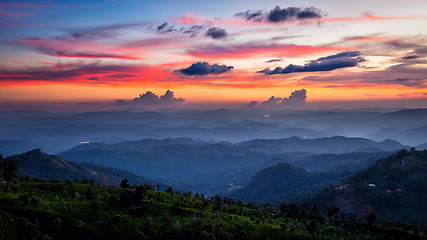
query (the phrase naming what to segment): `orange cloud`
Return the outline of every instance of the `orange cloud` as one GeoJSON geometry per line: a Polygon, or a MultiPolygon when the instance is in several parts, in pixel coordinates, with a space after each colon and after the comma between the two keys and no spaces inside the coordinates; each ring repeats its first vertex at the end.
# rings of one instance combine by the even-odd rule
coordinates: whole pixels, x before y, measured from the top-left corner
{"type": "Polygon", "coordinates": [[[36,83],[34,82],[67,83],[98,84],[121,85],[131,83],[154,83],[161,79],[173,76],[165,71],[162,66],[134,65],[102,65],[97,62],[93,63],[85,63],[81,61],[79,62],[73,62],[64,64],[60,63],[53,65],[49,63],[45,66],[36,68],[27,69],[20,69],[4,70],[0,72],[0,82],[6,83],[14,85],[19,84],[36,83]]]}
{"type": "Polygon", "coordinates": [[[365,36],[358,36],[354,37],[346,37],[345,40],[348,41],[371,41],[384,42],[391,41],[392,39],[385,37],[366,36],[365,36]]]}

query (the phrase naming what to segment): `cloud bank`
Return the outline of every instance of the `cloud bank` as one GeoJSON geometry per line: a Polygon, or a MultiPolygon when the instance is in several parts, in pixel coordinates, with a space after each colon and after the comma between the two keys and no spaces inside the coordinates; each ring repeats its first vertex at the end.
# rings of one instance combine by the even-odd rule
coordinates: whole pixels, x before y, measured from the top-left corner
{"type": "Polygon", "coordinates": [[[330,71],[341,68],[353,67],[357,66],[361,62],[367,61],[362,57],[361,58],[361,53],[357,51],[348,51],[346,52],[342,52],[337,54],[319,58],[316,60],[312,60],[307,63],[303,65],[299,65],[289,64],[286,68],[278,67],[273,70],[267,68],[257,72],[259,73],[263,73],[267,75],[282,74],[286,74],[298,72],[307,72],[326,71],[330,71]]]}
{"type": "Polygon", "coordinates": [[[135,98],[131,101],[119,100],[116,101],[116,105],[134,105],[151,107],[160,106],[167,106],[186,101],[182,98],[177,98],[174,96],[174,92],[167,90],[165,94],[159,97],[158,95],[150,91],[148,91],[140,96],[135,98]]]}
{"type": "MultiPolygon", "coordinates": [[[[273,96],[268,99],[260,104],[259,107],[264,108],[299,108],[303,107],[306,103],[307,93],[306,89],[302,89],[300,90],[296,90],[288,97],[282,98],[273,96]]],[[[256,101],[252,101],[247,105],[245,106],[251,108],[256,107],[258,103],[256,101]]]]}

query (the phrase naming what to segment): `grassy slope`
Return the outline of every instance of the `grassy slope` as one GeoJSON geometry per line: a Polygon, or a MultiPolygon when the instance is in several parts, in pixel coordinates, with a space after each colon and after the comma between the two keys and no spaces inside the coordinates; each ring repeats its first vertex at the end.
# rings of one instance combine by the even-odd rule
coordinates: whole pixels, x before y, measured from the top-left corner
{"type": "Polygon", "coordinates": [[[20,188],[16,193],[9,191],[0,193],[0,225],[0,236],[6,236],[10,239],[15,239],[17,234],[32,233],[36,240],[46,235],[54,239],[314,239],[307,230],[314,219],[322,224],[317,224],[316,239],[358,239],[363,236],[367,239],[382,239],[385,235],[397,234],[403,239],[409,239],[412,235],[405,232],[388,229],[381,229],[360,223],[348,221],[339,222],[329,221],[323,217],[312,213],[312,209],[298,207],[298,216],[286,217],[285,213],[279,214],[273,209],[267,208],[263,211],[251,207],[251,203],[245,204],[232,204],[230,199],[219,199],[209,200],[181,195],[148,190],[142,196],[141,201],[125,206],[126,199],[123,192],[129,193],[133,190],[102,186],[68,183],[49,183],[19,182],[20,188]],[[19,222],[20,217],[27,220],[25,227],[16,223],[16,231],[11,233],[4,233],[6,229],[10,229],[12,221],[19,222]],[[96,198],[87,202],[86,194],[96,198]],[[34,230],[35,226],[39,229],[40,233],[34,230]],[[121,199],[118,203],[114,199],[121,199]]]}

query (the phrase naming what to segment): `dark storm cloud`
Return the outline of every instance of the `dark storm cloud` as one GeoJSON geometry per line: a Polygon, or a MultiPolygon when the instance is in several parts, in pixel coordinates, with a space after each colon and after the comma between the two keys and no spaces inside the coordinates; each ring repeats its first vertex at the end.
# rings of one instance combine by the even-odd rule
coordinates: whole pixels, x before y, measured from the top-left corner
{"type": "Polygon", "coordinates": [[[193,63],[190,67],[178,70],[177,72],[180,72],[186,75],[190,76],[195,75],[199,75],[199,76],[212,74],[215,75],[227,72],[234,68],[233,67],[233,66],[220,65],[216,64],[210,65],[209,63],[205,62],[196,62],[198,63],[193,63]]]}
{"type": "Polygon", "coordinates": [[[275,8],[271,10],[269,14],[267,16],[267,20],[270,22],[275,22],[275,23],[279,22],[290,21],[294,20],[297,16],[300,11],[301,13],[301,9],[299,8],[293,7],[283,8],[283,9],[277,6],[275,8]]]}
{"type": "Polygon", "coordinates": [[[322,14],[321,10],[313,7],[309,7],[311,8],[306,8],[302,10],[302,11],[297,14],[297,18],[300,19],[309,19],[318,18],[322,18],[322,14]]]}
{"type": "Polygon", "coordinates": [[[227,37],[227,34],[225,29],[214,27],[210,28],[209,28],[206,33],[206,36],[210,36],[213,39],[222,39],[227,37]]]}
{"type": "Polygon", "coordinates": [[[361,56],[360,52],[354,51],[344,52],[329,56],[320,58],[316,60],[312,60],[307,63],[303,65],[299,65],[289,64],[286,68],[278,67],[273,70],[267,68],[257,72],[259,73],[263,73],[267,75],[280,74],[287,74],[297,72],[304,72],[327,71],[331,71],[336,69],[349,67],[353,67],[357,66],[361,62],[367,61],[361,56]]]}
{"type": "Polygon", "coordinates": [[[320,19],[325,15],[320,9],[312,7],[304,8],[293,7],[283,8],[277,6],[268,12],[264,12],[260,10],[253,11],[249,10],[245,12],[236,13],[234,16],[243,18],[256,22],[260,22],[264,21],[267,22],[276,23],[294,21],[303,21],[313,19],[320,19]]]}
{"type": "Polygon", "coordinates": [[[135,98],[131,101],[122,100],[122,99],[116,101],[115,105],[130,105],[151,106],[165,106],[174,104],[179,103],[185,101],[185,99],[181,98],[177,98],[175,97],[173,92],[169,90],[167,90],[165,94],[159,97],[158,95],[150,91],[148,91],[140,96],[135,98]]]}

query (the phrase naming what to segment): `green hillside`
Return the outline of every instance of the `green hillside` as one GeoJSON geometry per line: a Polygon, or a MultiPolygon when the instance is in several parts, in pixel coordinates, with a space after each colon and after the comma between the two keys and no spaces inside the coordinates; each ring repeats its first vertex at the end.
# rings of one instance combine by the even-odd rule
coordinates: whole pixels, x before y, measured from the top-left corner
{"type": "Polygon", "coordinates": [[[380,159],[372,166],[352,177],[349,177],[347,181],[339,186],[332,187],[324,190],[311,198],[310,202],[318,204],[320,206],[333,205],[337,206],[344,212],[361,216],[366,214],[371,211],[375,211],[379,217],[380,216],[393,220],[400,220],[412,223],[422,224],[427,224],[427,151],[401,150],[401,151],[386,158],[380,159]]]}
{"type": "Polygon", "coordinates": [[[294,204],[281,206],[280,211],[268,206],[262,210],[252,203],[237,202],[229,198],[217,196],[205,199],[197,194],[191,197],[191,192],[181,194],[170,189],[166,192],[156,192],[154,186],[142,185],[135,189],[125,189],[85,184],[40,182],[29,182],[9,183],[9,190],[3,186],[0,195],[0,239],[130,239],[258,239],[423,239],[415,227],[415,233],[409,229],[390,227],[384,228],[371,225],[356,219],[330,220],[320,214],[318,207],[306,205],[298,206],[294,204]]]}
{"type": "Polygon", "coordinates": [[[208,197],[190,191],[182,193],[169,187],[165,192],[158,191],[160,187],[146,184],[132,186],[124,179],[120,188],[90,184],[74,183],[68,180],[62,183],[57,180],[37,180],[33,178],[17,182],[17,175],[20,163],[15,160],[0,157],[0,239],[16,240],[79,239],[180,239],[204,239],[208,240],[221,239],[303,239],[408,239],[421,240],[423,236],[418,227],[400,223],[379,226],[373,225],[372,216],[366,222],[356,218],[332,218],[336,211],[326,217],[322,215],[317,205],[311,206],[305,202],[302,206],[281,204],[279,210],[267,204],[263,209],[251,202],[246,203],[217,195],[208,197]]]}
{"type": "Polygon", "coordinates": [[[11,156],[10,159],[20,162],[19,174],[22,176],[29,175],[29,177],[35,177],[47,179],[59,179],[63,181],[66,179],[73,181],[89,181],[92,179],[97,183],[104,185],[108,185],[119,186],[122,179],[126,178],[131,182],[137,184],[149,183],[152,184],[158,184],[158,183],[125,170],[117,169],[100,165],[99,164],[74,162],[58,156],[42,153],[40,149],[35,149],[22,154],[11,156]]]}

